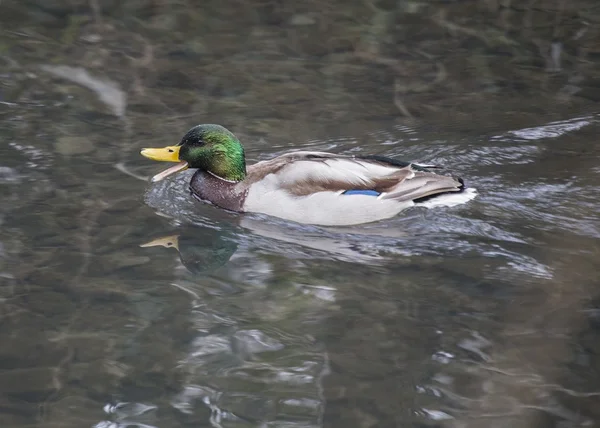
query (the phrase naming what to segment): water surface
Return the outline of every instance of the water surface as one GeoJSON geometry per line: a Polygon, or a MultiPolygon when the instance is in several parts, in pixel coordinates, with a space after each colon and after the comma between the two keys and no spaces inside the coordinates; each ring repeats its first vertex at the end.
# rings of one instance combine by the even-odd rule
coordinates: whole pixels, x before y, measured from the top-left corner
{"type": "Polygon", "coordinates": [[[208,2],[195,8],[185,2],[10,2],[0,2],[0,226],[0,420],[5,427],[422,427],[572,427],[600,425],[598,270],[600,244],[598,75],[595,3],[501,7],[492,2],[380,4],[365,2],[297,7],[287,2],[208,2]],[[452,208],[411,208],[393,219],[355,227],[326,228],[292,223],[264,216],[231,214],[189,198],[186,184],[192,171],[152,185],[146,180],[163,167],[141,158],[139,148],[175,144],[188,128],[200,122],[223,123],[242,139],[250,163],[294,149],[376,154],[437,164],[478,189],[477,199],[452,208]]]}

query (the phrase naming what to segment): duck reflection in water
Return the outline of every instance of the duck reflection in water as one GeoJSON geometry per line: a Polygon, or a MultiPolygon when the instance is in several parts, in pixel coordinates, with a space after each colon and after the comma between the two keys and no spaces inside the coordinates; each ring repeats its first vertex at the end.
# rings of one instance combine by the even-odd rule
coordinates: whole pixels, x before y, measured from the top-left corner
{"type": "Polygon", "coordinates": [[[178,252],[181,263],[191,274],[196,275],[203,274],[214,271],[225,265],[237,250],[238,245],[229,234],[221,230],[204,227],[200,227],[186,226],[173,233],[155,238],[139,246],[144,248],[161,246],[165,248],[173,248],[178,252]]]}

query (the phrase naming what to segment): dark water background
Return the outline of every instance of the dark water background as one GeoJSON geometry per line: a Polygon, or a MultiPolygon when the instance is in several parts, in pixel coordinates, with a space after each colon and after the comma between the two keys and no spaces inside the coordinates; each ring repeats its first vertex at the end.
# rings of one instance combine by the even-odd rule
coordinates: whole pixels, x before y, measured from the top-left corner
{"type": "Polygon", "coordinates": [[[172,0],[0,0],[0,426],[13,428],[342,427],[600,427],[600,248],[599,193],[600,5],[597,1],[402,1],[172,0]],[[475,200],[457,208],[412,209],[388,221],[350,228],[323,228],[293,224],[264,216],[230,214],[190,200],[184,188],[188,174],[151,186],[145,180],[163,167],[141,158],[139,148],[175,144],[189,127],[199,123],[223,123],[241,138],[251,162],[297,148],[380,154],[441,164],[480,192],[475,200]],[[180,250],[139,246],[164,236],[177,237],[180,250]]]}

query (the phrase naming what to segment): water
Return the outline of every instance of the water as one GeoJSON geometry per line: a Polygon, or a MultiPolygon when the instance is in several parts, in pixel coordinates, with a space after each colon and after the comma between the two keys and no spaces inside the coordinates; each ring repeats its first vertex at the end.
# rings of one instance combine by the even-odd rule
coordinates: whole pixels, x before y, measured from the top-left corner
{"type": "Polygon", "coordinates": [[[495,8],[494,2],[373,4],[354,1],[327,6],[261,2],[208,2],[195,8],[185,2],[0,2],[0,341],[0,420],[2,427],[163,427],[600,427],[598,254],[600,233],[598,190],[600,117],[597,105],[597,33],[594,2],[495,8]],[[353,227],[326,228],[296,224],[264,216],[234,214],[191,200],[185,188],[191,172],[152,185],[146,180],[163,167],[140,157],[139,148],[175,143],[188,128],[200,122],[221,123],[235,132],[245,145],[249,163],[294,149],[377,154],[441,165],[479,191],[476,199],[458,207],[413,208],[390,220],[353,227]]]}

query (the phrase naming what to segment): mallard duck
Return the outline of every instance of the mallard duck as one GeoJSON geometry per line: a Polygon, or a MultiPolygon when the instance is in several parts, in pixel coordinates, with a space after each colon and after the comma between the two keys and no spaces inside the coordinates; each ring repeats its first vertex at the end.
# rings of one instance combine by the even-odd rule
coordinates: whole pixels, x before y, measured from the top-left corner
{"type": "Polygon", "coordinates": [[[430,171],[434,166],[402,161],[376,155],[343,155],[312,151],[298,151],[287,153],[270,160],[261,161],[247,167],[243,146],[233,133],[222,126],[213,124],[201,124],[190,129],[177,145],[160,148],[146,148],[141,151],[142,155],[152,160],[174,162],[178,164],[152,177],[153,183],[189,168],[197,169],[190,182],[190,190],[194,197],[230,211],[265,214],[301,223],[328,226],[352,225],[377,221],[395,216],[404,209],[441,195],[464,191],[463,179],[436,174],[430,171]]]}

